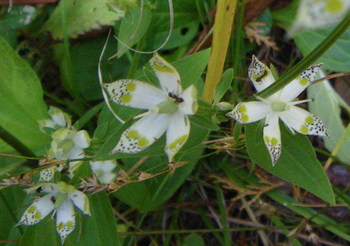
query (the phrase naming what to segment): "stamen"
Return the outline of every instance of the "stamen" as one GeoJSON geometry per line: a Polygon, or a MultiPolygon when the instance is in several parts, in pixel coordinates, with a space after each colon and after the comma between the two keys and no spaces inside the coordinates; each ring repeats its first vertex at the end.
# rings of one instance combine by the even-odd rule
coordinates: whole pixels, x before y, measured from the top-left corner
{"type": "Polygon", "coordinates": [[[304,99],[306,100],[301,100],[289,102],[288,104],[291,105],[296,105],[308,102],[312,102],[314,100],[312,99],[304,99]]]}

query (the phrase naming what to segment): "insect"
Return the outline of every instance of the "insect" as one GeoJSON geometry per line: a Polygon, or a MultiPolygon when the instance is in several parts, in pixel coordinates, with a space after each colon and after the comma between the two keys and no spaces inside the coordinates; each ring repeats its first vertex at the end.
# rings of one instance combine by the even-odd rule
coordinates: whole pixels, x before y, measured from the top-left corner
{"type": "Polygon", "coordinates": [[[181,103],[184,102],[184,99],[180,97],[179,97],[173,93],[171,92],[169,92],[168,95],[169,97],[175,99],[175,100],[177,103],[181,103]]]}
{"type": "Polygon", "coordinates": [[[262,79],[267,75],[267,71],[265,70],[264,70],[261,76],[260,76],[256,78],[256,82],[261,82],[262,79]]]}
{"type": "Polygon", "coordinates": [[[53,195],[50,199],[54,205],[56,203],[56,199],[53,195]]]}

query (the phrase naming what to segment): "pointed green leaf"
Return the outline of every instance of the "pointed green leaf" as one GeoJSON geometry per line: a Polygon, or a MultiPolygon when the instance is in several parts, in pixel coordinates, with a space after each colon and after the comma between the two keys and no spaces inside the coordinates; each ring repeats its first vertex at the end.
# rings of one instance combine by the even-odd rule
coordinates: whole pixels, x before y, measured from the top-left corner
{"type": "Polygon", "coordinates": [[[335,199],[332,187],[324,171],[320,162],[316,158],[314,150],[307,137],[300,134],[292,135],[285,127],[281,127],[282,143],[282,153],[280,159],[273,168],[270,156],[263,141],[263,136],[261,124],[257,123],[252,124],[248,124],[245,129],[246,135],[246,144],[248,153],[254,163],[255,163],[269,172],[310,192],[327,202],[333,204],[335,203],[335,199]]]}

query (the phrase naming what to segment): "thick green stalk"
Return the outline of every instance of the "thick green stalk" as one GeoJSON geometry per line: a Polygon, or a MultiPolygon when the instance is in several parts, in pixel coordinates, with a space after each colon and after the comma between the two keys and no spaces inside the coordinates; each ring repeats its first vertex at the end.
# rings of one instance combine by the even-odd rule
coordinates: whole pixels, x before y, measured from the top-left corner
{"type": "MultiPolygon", "coordinates": [[[[22,155],[28,157],[36,157],[36,155],[26,146],[19,140],[9,132],[1,126],[0,127],[0,138],[4,141],[14,149],[22,155]]],[[[34,167],[36,167],[36,161],[34,160],[28,160],[27,166],[34,167]]]]}
{"type": "Polygon", "coordinates": [[[338,25],[330,35],[308,55],[299,63],[295,66],[288,72],[281,76],[277,81],[267,88],[256,95],[265,98],[273,94],[284,87],[305,70],[320,58],[337,40],[342,34],[346,31],[350,24],[350,11],[343,20],[338,25]]]}

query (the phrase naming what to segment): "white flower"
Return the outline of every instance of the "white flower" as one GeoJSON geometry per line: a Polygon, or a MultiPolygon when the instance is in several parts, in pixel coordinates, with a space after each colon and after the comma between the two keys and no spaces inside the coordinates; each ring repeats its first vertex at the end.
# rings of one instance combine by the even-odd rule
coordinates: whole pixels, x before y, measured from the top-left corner
{"type": "Polygon", "coordinates": [[[297,32],[306,30],[310,30],[325,27],[334,24],[338,22],[343,18],[350,8],[350,0],[302,0],[299,5],[297,14],[296,19],[292,26],[288,32],[290,36],[294,36],[297,32]]]}
{"type": "MultiPolygon", "coordinates": [[[[261,101],[256,101],[239,103],[227,116],[233,118],[237,121],[242,124],[252,123],[265,118],[265,124],[263,132],[265,144],[270,154],[272,160],[272,164],[275,165],[279,158],[281,153],[281,139],[279,123],[280,118],[292,132],[296,131],[306,135],[312,135],[327,136],[327,132],[323,123],[320,119],[303,109],[295,106],[296,105],[310,100],[297,101],[293,101],[296,97],[310,85],[322,65],[316,65],[310,67],[282,89],[274,94],[265,99],[257,98],[261,101]]],[[[253,60],[248,71],[249,76],[258,92],[263,90],[272,84],[275,80],[269,68],[258,60],[254,55],[253,60]]]]}
{"type": "Polygon", "coordinates": [[[68,114],[53,106],[50,106],[48,113],[51,119],[39,120],[39,123],[40,129],[49,128],[53,129],[57,129],[62,127],[67,128],[71,128],[71,118],[68,114]]]}
{"type": "Polygon", "coordinates": [[[27,189],[27,193],[33,193],[39,189],[43,192],[48,194],[33,202],[25,211],[18,224],[25,225],[33,225],[39,222],[44,218],[53,210],[56,215],[56,229],[61,239],[62,244],[67,236],[75,229],[75,213],[73,203],[78,208],[86,215],[90,215],[89,202],[88,197],[82,192],[76,190],[74,186],[61,182],[57,183],[59,184],[51,183],[46,183],[37,185],[27,189]]]}
{"type": "Polygon", "coordinates": [[[148,111],[136,117],[141,119],[137,121],[123,133],[118,143],[112,152],[135,153],[142,151],[152,144],[166,132],[166,142],[165,151],[168,156],[169,162],[172,162],[175,155],[181,148],[187,140],[190,132],[190,124],[188,116],[195,114],[197,107],[197,93],[196,89],[193,85],[182,91],[179,74],[175,68],[158,55],[155,54],[150,63],[156,74],[161,85],[161,89],[141,81],[124,79],[105,85],[107,91],[113,101],[119,104],[140,109],[147,109],[148,111]]]}
{"type": "MultiPolygon", "coordinates": [[[[48,157],[57,159],[62,161],[67,160],[79,159],[84,158],[85,155],[84,150],[90,146],[91,141],[88,132],[84,130],[77,131],[73,128],[61,128],[52,133],[51,137],[52,137],[51,147],[49,150],[48,157]]],[[[40,176],[39,181],[43,182],[43,181],[47,182],[52,181],[54,174],[57,170],[61,171],[63,167],[61,166],[58,167],[54,166],[40,172],[40,176]]],[[[69,172],[72,177],[74,172],[80,165],[83,161],[73,161],[69,163],[69,172]]]]}
{"type": "Polygon", "coordinates": [[[99,181],[103,184],[108,184],[113,182],[116,178],[116,172],[112,171],[116,168],[117,164],[117,162],[113,160],[109,160],[107,161],[90,161],[89,163],[92,171],[99,181]]]}

